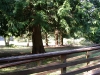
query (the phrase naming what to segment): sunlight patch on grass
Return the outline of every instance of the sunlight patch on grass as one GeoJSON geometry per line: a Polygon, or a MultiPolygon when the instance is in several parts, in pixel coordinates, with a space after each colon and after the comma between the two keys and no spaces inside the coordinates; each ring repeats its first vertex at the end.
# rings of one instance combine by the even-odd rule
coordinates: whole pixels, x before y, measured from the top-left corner
{"type": "Polygon", "coordinates": [[[17,68],[18,67],[12,67],[10,68],[4,68],[0,70],[0,73],[4,73],[11,72],[15,71],[17,68]]]}
{"type": "Polygon", "coordinates": [[[61,71],[57,71],[53,72],[46,75],[57,75],[61,74],[61,71]]]}
{"type": "Polygon", "coordinates": [[[29,74],[30,75],[57,75],[61,74],[61,71],[59,70],[51,72],[50,71],[42,72],[41,73],[29,74]]]}

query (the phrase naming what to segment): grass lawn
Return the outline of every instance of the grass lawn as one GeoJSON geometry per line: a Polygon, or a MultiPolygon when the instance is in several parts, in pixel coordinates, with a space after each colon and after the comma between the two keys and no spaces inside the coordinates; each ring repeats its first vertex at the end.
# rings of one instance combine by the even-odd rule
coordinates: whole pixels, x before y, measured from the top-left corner
{"type": "MultiPolygon", "coordinates": [[[[20,47],[22,46],[16,47],[7,47],[1,46],[0,49],[0,58],[3,57],[15,56],[22,55],[31,54],[32,48],[30,47],[20,47]]],[[[49,46],[51,47],[44,47],[47,53],[48,52],[57,51],[65,50],[76,49],[74,48],[79,48],[81,47],[72,46],[74,47],[70,46],[65,46],[57,47],[51,46],[53,47],[49,46]]]]}

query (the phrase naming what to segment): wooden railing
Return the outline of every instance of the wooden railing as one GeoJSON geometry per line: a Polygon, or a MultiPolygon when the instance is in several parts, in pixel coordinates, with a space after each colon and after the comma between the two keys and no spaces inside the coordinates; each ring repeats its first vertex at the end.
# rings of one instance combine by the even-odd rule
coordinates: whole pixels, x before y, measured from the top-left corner
{"type": "MultiPolygon", "coordinates": [[[[99,45],[95,45],[97,46],[93,46],[84,48],[75,49],[71,50],[67,50],[52,52],[45,53],[39,54],[25,55],[21,56],[17,56],[4,58],[0,58],[0,69],[9,67],[14,66],[21,64],[29,63],[30,62],[34,62],[38,61],[39,65],[40,66],[34,67],[33,67],[23,70],[21,70],[13,72],[5,73],[1,73],[0,75],[27,75],[41,72],[48,71],[52,70],[61,69],[61,75],[73,75],[82,73],[90,70],[95,69],[100,67],[100,64],[98,64],[99,62],[100,56],[97,55],[100,55],[100,47],[99,45]],[[55,58],[54,57],[59,59],[62,62],[58,62],[55,64],[46,65],[46,64],[42,66],[41,65],[41,61],[49,58],[53,58],[51,57],[55,58]],[[77,65],[78,64],[83,64],[84,62],[84,67],[80,66],[79,68],[78,66],[78,69],[71,71],[68,70],[68,67],[71,66],[72,66],[72,67],[77,65]],[[91,63],[92,61],[92,65],[91,63]]],[[[93,72],[95,73],[91,75],[100,75],[100,72],[99,71],[95,71],[97,72],[93,72]]]]}

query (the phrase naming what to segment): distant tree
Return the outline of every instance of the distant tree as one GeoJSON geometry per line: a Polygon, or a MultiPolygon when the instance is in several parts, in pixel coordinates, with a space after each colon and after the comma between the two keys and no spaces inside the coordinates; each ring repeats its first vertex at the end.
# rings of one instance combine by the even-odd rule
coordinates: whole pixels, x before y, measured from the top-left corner
{"type": "Polygon", "coordinates": [[[5,45],[9,45],[9,37],[11,36],[12,33],[14,33],[10,31],[11,17],[10,16],[14,15],[12,14],[12,11],[13,11],[13,4],[12,4],[14,1],[11,1],[11,0],[8,1],[7,0],[0,1],[0,36],[3,36],[5,38],[5,45]],[[7,16],[10,15],[10,16],[7,16]],[[10,1],[11,1],[11,2],[10,1]]]}
{"type": "MultiPolygon", "coordinates": [[[[99,7],[100,1],[98,0],[97,1],[91,0],[92,1],[86,0],[12,0],[1,0],[0,3],[0,24],[1,22],[0,27],[3,29],[0,29],[0,34],[3,35],[9,34],[10,35],[21,36],[19,35],[24,34],[28,31],[32,33],[32,44],[33,42],[32,52],[33,54],[38,53],[44,53],[45,51],[43,45],[41,33],[42,31],[46,32],[46,33],[50,31],[54,32],[57,29],[60,34],[60,39],[61,43],[59,44],[63,45],[63,34],[65,34],[70,37],[80,37],[82,36],[86,38],[91,39],[90,36],[93,36],[90,34],[93,34],[97,27],[97,30],[100,24],[99,20],[100,18],[99,7]],[[4,30],[4,33],[1,33],[1,31],[3,32],[4,30]],[[98,3],[97,5],[95,4],[98,3]]],[[[57,32],[56,41],[57,46],[58,44],[58,34],[57,32]]],[[[47,40],[47,34],[46,36],[46,42],[47,40]]]]}

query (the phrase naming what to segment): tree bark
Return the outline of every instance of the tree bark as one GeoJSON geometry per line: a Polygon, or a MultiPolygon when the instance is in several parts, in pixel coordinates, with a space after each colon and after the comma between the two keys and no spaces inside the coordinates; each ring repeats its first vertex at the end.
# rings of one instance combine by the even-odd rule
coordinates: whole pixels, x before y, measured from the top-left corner
{"type": "Polygon", "coordinates": [[[58,34],[55,34],[55,44],[57,47],[58,43],[58,34]]]}
{"type": "Polygon", "coordinates": [[[32,45],[33,43],[32,50],[32,54],[44,53],[45,52],[42,40],[41,31],[41,26],[39,25],[37,25],[33,27],[32,40],[32,45]]]}
{"type": "Polygon", "coordinates": [[[55,44],[57,47],[58,43],[58,37],[59,33],[58,29],[55,29],[55,44]]]}
{"type": "Polygon", "coordinates": [[[60,33],[60,46],[63,46],[63,35],[64,34],[60,33]]]}

